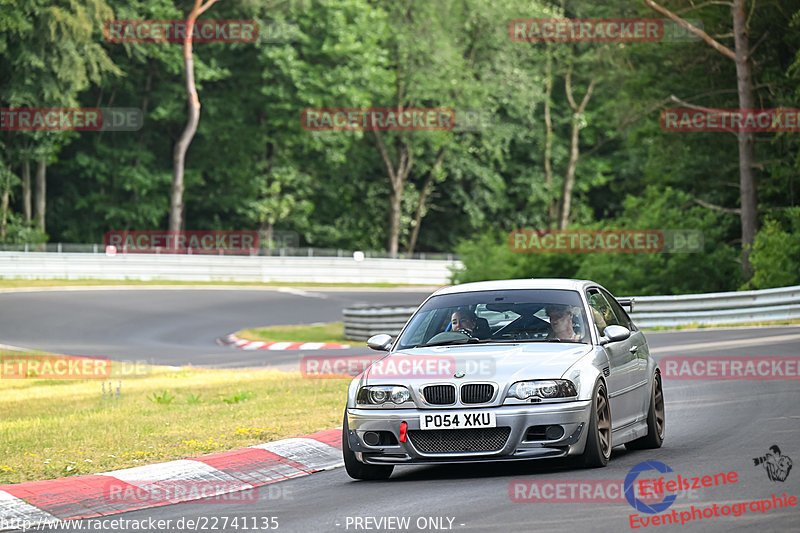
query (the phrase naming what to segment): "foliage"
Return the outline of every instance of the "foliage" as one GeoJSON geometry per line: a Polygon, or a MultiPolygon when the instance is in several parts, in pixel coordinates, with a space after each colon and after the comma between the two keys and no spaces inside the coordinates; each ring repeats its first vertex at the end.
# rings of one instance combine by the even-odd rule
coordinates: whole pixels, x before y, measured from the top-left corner
{"type": "Polygon", "coordinates": [[[746,288],[762,289],[795,285],[800,284],[800,208],[795,207],[787,211],[783,222],[776,218],[769,218],[756,236],[751,259],[754,269],[754,276],[746,288]]]}
{"type": "Polygon", "coordinates": [[[729,234],[734,233],[735,219],[731,216],[708,210],[693,204],[687,194],[668,188],[664,191],[650,186],[641,197],[628,196],[623,203],[623,211],[618,218],[570,229],[649,229],[666,230],[691,229],[703,232],[704,249],[697,253],[523,253],[513,251],[509,246],[507,235],[485,234],[475,241],[464,241],[458,249],[466,270],[453,274],[454,282],[476,281],[485,279],[561,277],[592,280],[602,284],[615,294],[629,295],[679,294],[697,292],[735,290],[741,282],[735,260],[737,255],[736,248],[728,242],[729,234]]]}
{"type": "Polygon", "coordinates": [[[195,395],[194,393],[190,393],[187,399],[187,404],[194,405],[198,405],[202,404],[202,401],[200,395],[195,395]]]}
{"type": "MultiPolygon", "coordinates": [[[[233,0],[214,4],[213,19],[255,19],[265,31],[272,23],[292,27],[285,40],[261,38],[255,43],[199,43],[194,47],[197,88],[202,105],[199,128],[186,156],[185,229],[291,231],[300,235],[301,246],[353,249],[383,249],[388,241],[390,184],[373,132],[309,132],[300,127],[300,111],[310,107],[384,107],[396,105],[479,110],[486,121],[474,129],[432,132],[382,132],[389,157],[396,165],[401,149],[407,148],[414,158],[400,197],[398,238],[401,250],[409,246],[419,210],[419,232],[415,251],[462,252],[467,271],[454,275],[460,281],[519,276],[593,276],[619,291],[640,294],[723,290],[743,285],[733,263],[741,243],[737,216],[730,211],[739,207],[737,142],[729,133],[668,133],[659,126],[659,112],[679,100],[706,107],[738,107],[734,63],[699,40],[651,43],[525,43],[509,39],[508,21],[524,17],[653,17],[644,3],[524,0],[452,0],[393,3],[364,0],[233,0]],[[523,227],[545,228],[553,223],[552,208],[560,199],[569,161],[572,125],[580,126],[569,227],[624,227],[689,228],[704,232],[707,248],[698,254],[556,256],[512,253],[504,244],[508,232],[523,227]],[[552,117],[551,178],[545,176],[545,85],[553,84],[548,103],[552,117]],[[594,79],[594,91],[583,113],[574,114],[565,91],[568,71],[578,102],[594,79]]],[[[92,0],[77,2],[0,0],[0,107],[30,106],[130,107],[142,110],[145,126],[136,132],[1,132],[0,191],[9,190],[5,244],[51,242],[101,242],[105,231],[166,229],[173,146],[185,124],[185,94],[180,44],[106,42],[101,33],[105,20],[181,19],[189,4],[167,0],[92,0]],[[47,234],[23,217],[22,167],[47,163],[47,234]]],[[[755,145],[757,195],[764,228],[753,253],[758,273],[750,286],[764,286],[787,281],[782,232],[792,232],[788,217],[778,231],[774,215],[800,203],[800,136],[758,132],[755,145]]],[[[760,108],[794,107],[800,92],[800,0],[775,3],[748,2],[755,97],[760,108]]],[[[688,9],[684,16],[702,21],[704,28],[730,46],[730,9],[706,1],[688,9]]]]}
{"type": "Polygon", "coordinates": [[[154,392],[151,396],[148,396],[148,400],[154,403],[161,405],[170,405],[175,398],[168,390],[164,390],[159,394],[154,392]]]}
{"type": "Polygon", "coordinates": [[[230,405],[235,404],[246,401],[252,397],[253,393],[250,391],[242,391],[244,392],[239,392],[227,397],[221,397],[221,400],[225,403],[230,405]]]}

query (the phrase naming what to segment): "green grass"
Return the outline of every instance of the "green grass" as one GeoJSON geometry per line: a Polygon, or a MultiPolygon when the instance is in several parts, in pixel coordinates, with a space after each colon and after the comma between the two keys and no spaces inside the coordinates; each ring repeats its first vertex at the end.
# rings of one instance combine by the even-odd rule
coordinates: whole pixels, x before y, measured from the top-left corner
{"type": "Polygon", "coordinates": [[[344,337],[344,327],[342,322],[333,322],[305,325],[274,326],[261,328],[250,328],[242,330],[235,335],[240,338],[253,341],[276,342],[317,342],[351,344],[364,344],[359,341],[348,339],[344,337]]]}
{"type": "MultiPolygon", "coordinates": [[[[296,373],[286,373],[268,369],[218,370],[145,366],[135,375],[117,375],[105,380],[27,379],[0,379],[0,484],[55,478],[79,474],[89,474],[241,448],[254,444],[303,435],[340,426],[348,379],[307,379],[296,373]]],[[[19,352],[0,351],[0,355],[22,357],[19,352]]]]}
{"type": "Polygon", "coordinates": [[[35,280],[17,279],[0,279],[0,288],[58,287],[87,286],[112,286],[121,285],[125,286],[150,285],[182,285],[205,286],[235,286],[258,287],[295,287],[299,288],[308,287],[320,288],[331,287],[356,288],[363,287],[386,288],[409,287],[428,287],[424,285],[409,285],[393,283],[333,283],[311,282],[254,282],[220,281],[205,282],[166,280],[110,280],[88,279],[39,279],[35,280]]]}
{"type": "Polygon", "coordinates": [[[729,328],[727,327],[748,327],[765,326],[788,325],[795,325],[800,324],[800,319],[789,319],[785,320],[756,322],[744,324],[723,324],[707,325],[696,323],[669,327],[661,326],[649,328],[642,328],[643,331],[664,331],[675,330],[698,329],[729,328]]]}

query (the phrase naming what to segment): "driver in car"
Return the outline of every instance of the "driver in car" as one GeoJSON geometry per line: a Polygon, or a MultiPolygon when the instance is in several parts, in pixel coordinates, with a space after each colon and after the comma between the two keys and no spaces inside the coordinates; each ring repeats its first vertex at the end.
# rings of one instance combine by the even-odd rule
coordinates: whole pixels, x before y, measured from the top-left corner
{"type": "Polygon", "coordinates": [[[483,339],[487,338],[492,334],[488,325],[485,319],[478,318],[474,311],[468,309],[460,309],[454,312],[451,317],[451,330],[456,332],[461,331],[472,337],[483,339]]]}
{"type": "Polygon", "coordinates": [[[581,335],[573,330],[573,319],[575,312],[571,306],[565,305],[550,305],[546,307],[545,311],[550,320],[551,331],[548,335],[548,339],[572,340],[576,341],[581,339],[581,335]]]}
{"type": "Polygon", "coordinates": [[[455,331],[466,330],[464,331],[472,336],[477,326],[477,316],[470,310],[466,309],[462,309],[454,312],[451,317],[451,330],[455,331]]]}

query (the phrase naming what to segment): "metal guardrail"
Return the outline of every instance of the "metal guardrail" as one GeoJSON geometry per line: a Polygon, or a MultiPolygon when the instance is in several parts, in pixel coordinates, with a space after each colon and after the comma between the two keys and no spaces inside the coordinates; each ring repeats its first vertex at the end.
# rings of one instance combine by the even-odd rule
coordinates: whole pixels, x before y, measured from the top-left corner
{"type": "Polygon", "coordinates": [[[345,337],[356,340],[366,340],[375,334],[386,333],[396,337],[417,308],[413,307],[355,307],[343,309],[345,337]]]}
{"type": "Polygon", "coordinates": [[[667,296],[636,297],[634,311],[631,316],[638,326],[647,328],[656,327],[667,327],[694,324],[702,325],[743,324],[764,321],[786,320],[800,318],[800,285],[780,288],[733,292],[667,296]]]}
{"type": "MultiPolygon", "coordinates": [[[[202,253],[193,252],[182,253],[176,255],[251,255],[277,257],[326,257],[353,258],[354,251],[341,249],[289,246],[277,246],[273,247],[261,247],[256,249],[250,254],[242,254],[238,252],[227,252],[223,250],[219,250],[213,253],[207,252],[202,253]]],[[[58,253],[105,254],[105,245],[96,243],[43,243],[39,244],[0,244],[0,252],[45,253],[58,253]]],[[[458,259],[458,255],[451,253],[425,252],[417,252],[410,254],[399,252],[395,259],[436,260],[454,261],[458,259]]],[[[366,250],[362,252],[367,259],[376,258],[391,258],[387,251],[372,251],[366,250]]],[[[159,255],[175,255],[163,249],[159,255]]],[[[134,255],[149,255],[137,253],[134,255]]],[[[123,254],[120,250],[117,254],[123,254]]]]}
{"type": "Polygon", "coordinates": [[[461,266],[459,261],[368,258],[357,260],[352,257],[285,257],[188,254],[122,254],[6,252],[0,252],[0,279],[68,279],[149,280],[265,282],[386,283],[429,285],[448,285],[452,268],[461,266]]]}
{"type": "MultiPolygon", "coordinates": [[[[757,322],[795,319],[800,318],[800,285],[782,288],[748,291],[668,296],[654,296],[634,297],[634,310],[630,314],[636,325],[643,328],[666,327],[696,324],[700,325],[745,324],[757,322]]],[[[417,308],[413,307],[372,307],[347,308],[343,310],[345,335],[356,340],[365,340],[374,334],[387,333],[395,337],[417,308]]]]}

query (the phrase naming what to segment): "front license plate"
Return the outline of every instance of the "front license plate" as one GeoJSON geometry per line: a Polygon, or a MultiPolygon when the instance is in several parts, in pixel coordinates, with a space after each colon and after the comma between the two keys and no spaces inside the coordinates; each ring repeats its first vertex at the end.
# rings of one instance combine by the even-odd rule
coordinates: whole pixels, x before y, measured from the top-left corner
{"type": "Polygon", "coordinates": [[[489,411],[460,411],[456,412],[436,413],[420,414],[420,429],[424,430],[441,429],[458,429],[487,428],[496,427],[496,413],[489,411]]]}

